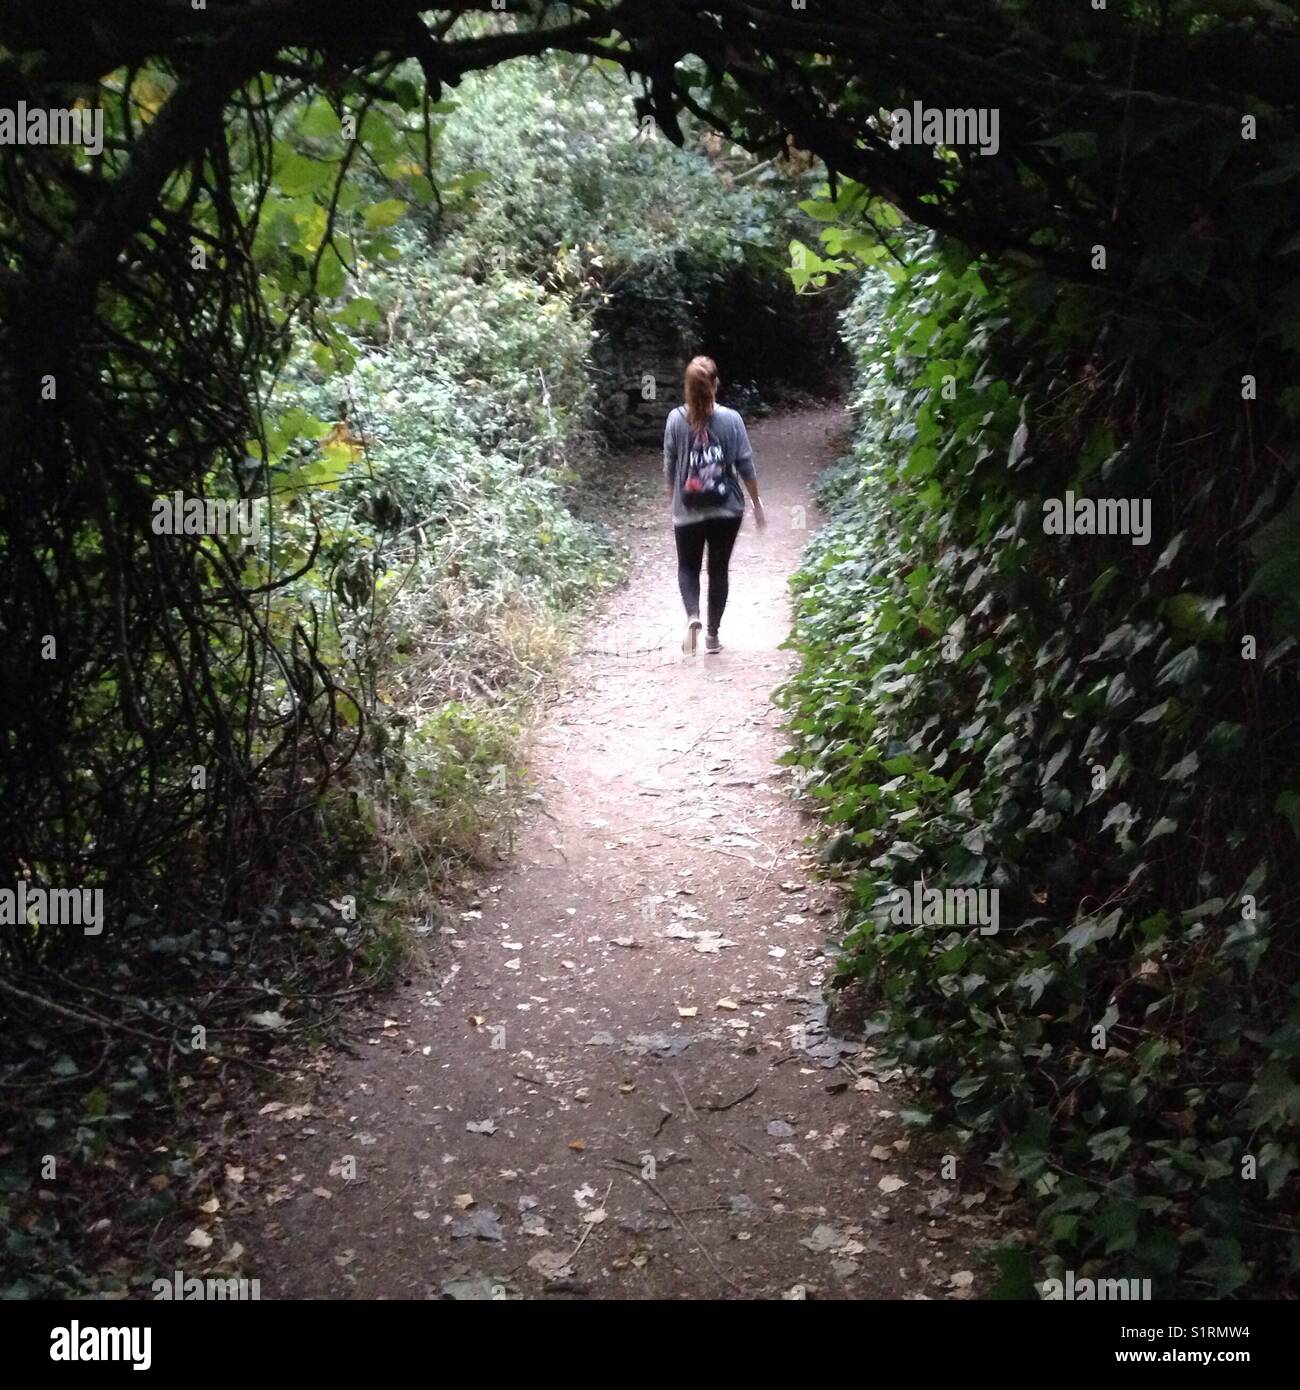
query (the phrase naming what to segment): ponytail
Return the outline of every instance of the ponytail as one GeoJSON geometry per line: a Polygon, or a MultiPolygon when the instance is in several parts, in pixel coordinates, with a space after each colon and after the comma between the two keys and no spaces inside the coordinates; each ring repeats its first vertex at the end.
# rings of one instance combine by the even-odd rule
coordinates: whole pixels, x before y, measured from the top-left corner
{"type": "Polygon", "coordinates": [[[692,432],[696,433],[706,428],[715,408],[718,379],[717,367],[713,359],[705,356],[697,356],[691,360],[686,370],[684,390],[687,416],[692,432]]]}

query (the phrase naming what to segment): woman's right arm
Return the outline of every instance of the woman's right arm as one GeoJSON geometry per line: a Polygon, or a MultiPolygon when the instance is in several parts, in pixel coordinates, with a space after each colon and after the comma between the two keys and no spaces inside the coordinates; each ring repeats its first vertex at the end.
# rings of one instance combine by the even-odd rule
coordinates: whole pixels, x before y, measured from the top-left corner
{"type": "Polygon", "coordinates": [[[755,524],[760,530],[765,528],[766,520],[764,508],[760,498],[756,478],[752,477],[742,478],[743,483],[751,499],[754,508],[755,524]]]}
{"type": "Polygon", "coordinates": [[[739,448],[737,462],[737,472],[753,504],[755,521],[756,526],[761,530],[766,524],[765,512],[759,494],[752,449],[742,417],[736,415],[739,437],[739,448]]]}

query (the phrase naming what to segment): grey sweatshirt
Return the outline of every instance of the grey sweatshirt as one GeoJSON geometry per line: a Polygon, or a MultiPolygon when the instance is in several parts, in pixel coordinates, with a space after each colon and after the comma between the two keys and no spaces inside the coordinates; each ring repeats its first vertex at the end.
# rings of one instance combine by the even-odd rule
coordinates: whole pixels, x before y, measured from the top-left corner
{"type": "Polygon", "coordinates": [[[673,486],[672,518],[674,525],[684,525],[714,517],[742,516],[745,508],[745,497],[741,480],[756,478],[752,448],[741,416],[735,410],[717,405],[708,427],[711,440],[722,448],[725,461],[731,467],[726,498],[714,506],[688,510],[682,492],[692,432],[683,406],[679,406],[670,413],[666,425],[663,448],[665,481],[673,486]]]}

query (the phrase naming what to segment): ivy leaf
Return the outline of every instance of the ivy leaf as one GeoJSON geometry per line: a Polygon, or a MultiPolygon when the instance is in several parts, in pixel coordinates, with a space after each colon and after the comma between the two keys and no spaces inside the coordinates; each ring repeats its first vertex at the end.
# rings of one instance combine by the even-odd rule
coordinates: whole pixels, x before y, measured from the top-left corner
{"type": "Polygon", "coordinates": [[[1216,635],[1218,630],[1215,620],[1218,614],[1226,605],[1226,600],[1222,595],[1213,599],[1190,593],[1182,593],[1166,599],[1165,608],[1175,626],[1199,639],[1216,635]]]}
{"type": "Polygon", "coordinates": [[[1164,775],[1164,780],[1184,781],[1194,773],[1199,765],[1198,753],[1194,750],[1171,766],[1164,775]]]}
{"type": "Polygon", "coordinates": [[[1041,966],[1022,973],[1015,981],[1016,986],[1026,990],[1029,995],[1030,1007],[1036,1005],[1047,987],[1055,977],[1056,971],[1051,966],[1041,966]]]}
{"type": "Polygon", "coordinates": [[[1013,469],[1017,467],[1025,453],[1029,438],[1029,430],[1023,415],[1013,435],[1007,458],[1007,467],[1013,469]]]}
{"type": "Polygon", "coordinates": [[[1209,1253],[1200,1263],[1192,1267],[1191,1273],[1209,1281],[1213,1285],[1216,1298],[1224,1299],[1249,1282],[1251,1276],[1249,1267],[1243,1262],[1240,1245],[1236,1240],[1226,1239],[1206,1238],[1204,1245],[1209,1253]]]}
{"type": "Polygon", "coordinates": [[[1249,1094],[1248,1103],[1252,1125],[1280,1124],[1290,1127],[1300,1124],[1300,1085],[1296,1084],[1291,1068],[1284,1062],[1274,1059],[1265,1064],[1249,1094]]]}
{"type": "Polygon", "coordinates": [[[1177,830],[1177,822],[1168,817],[1161,817],[1156,822],[1143,843],[1148,845],[1153,841],[1177,830]]]}
{"type": "MultiPolygon", "coordinates": [[[[1104,1162],[1112,1162],[1127,1150],[1132,1143],[1129,1126],[1119,1126],[1093,1134],[1088,1141],[1088,1147],[1095,1157],[1104,1162]]],[[[1131,1204],[1123,1204],[1132,1208],[1131,1219],[1126,1219],[1122,1226],[1122,1232],[1111,1233],[1126,1235],[1136,1224],[1137,1209],[1131,1204]]],[[[1124,1247],[1108,1244],[1108,1250],[1124,1247]]],[[[1107,1204],[1112,1211],[1117,1204],[1107,1204]]]]}
{"type": "Polygon", "coordinates": [[[1162,551],[1152,569],[1152,574],[1157,573],[1171,565],[1179,552],[1186,536],[1186,531],[1179,531],[1170,541],[1162,551]]]}
{"type": "Polygon", "coordinates": [[[1120,672],[1112,680],[1107,690],[1105,701],[1105,707],[1107,711],[1114,711],[1136,695],[1133,686],[1124,672],[1120,672]]]}
{"type": "Polygon", "coordinates": [[[1193,645],[1178,653],[1165,664],[1158,673],[1156,680],[1158,685],[1169,684],[1185,685],[1192,677],[1199,666],[1199,650],[1193,645]]]}
{"type": "Polygon", "coordinates": [[[1122,909],[1116,908],[1103,918],[1086,918],[1076,924],[1060,938],[1057,944],[1069,946],[1071,959],[1075,958],[1081,951],[1115,935],[1122,915],[1122,909]]]}

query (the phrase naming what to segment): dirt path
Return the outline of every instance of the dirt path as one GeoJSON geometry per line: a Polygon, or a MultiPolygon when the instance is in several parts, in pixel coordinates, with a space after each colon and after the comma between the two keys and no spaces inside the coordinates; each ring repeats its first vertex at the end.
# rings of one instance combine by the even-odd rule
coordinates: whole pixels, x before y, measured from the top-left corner
{"type": "MultiPolygon", "coordinates": [[[[751,432],[771,525],[760,536],[747,518],[737,549],[721,656],[683,658],[666,509],[658,497],[636,524],[633,581],[606,602],[565,692],[535,736],[529,767],[537,789],[512,864],[483,879],[415,983],[387,999],[356,1059],[341,1058],[308,1111],[272,1112],[249,1142],[248,1216],[235,1222],[266,1297],[577,1297],[581,1298],[964,1297],[970,1224],[955,1184],[940,1181],[932,1160],[918,1171],[896,1114],[900,1099],[870,1076],[868,1060],[826,1040],[818,994],[835,921],[832,891],[811,881],[804,839],[812,827],[786,794],[779,714],[767,697],[789,668],[787,576],[796,568],[814,516],[807,489],[845,425],[842,411],[809,411],[762,422],[751,432]]],[[[630,462],[653,473],[659,461],[649,453],[630,462]]]]}

